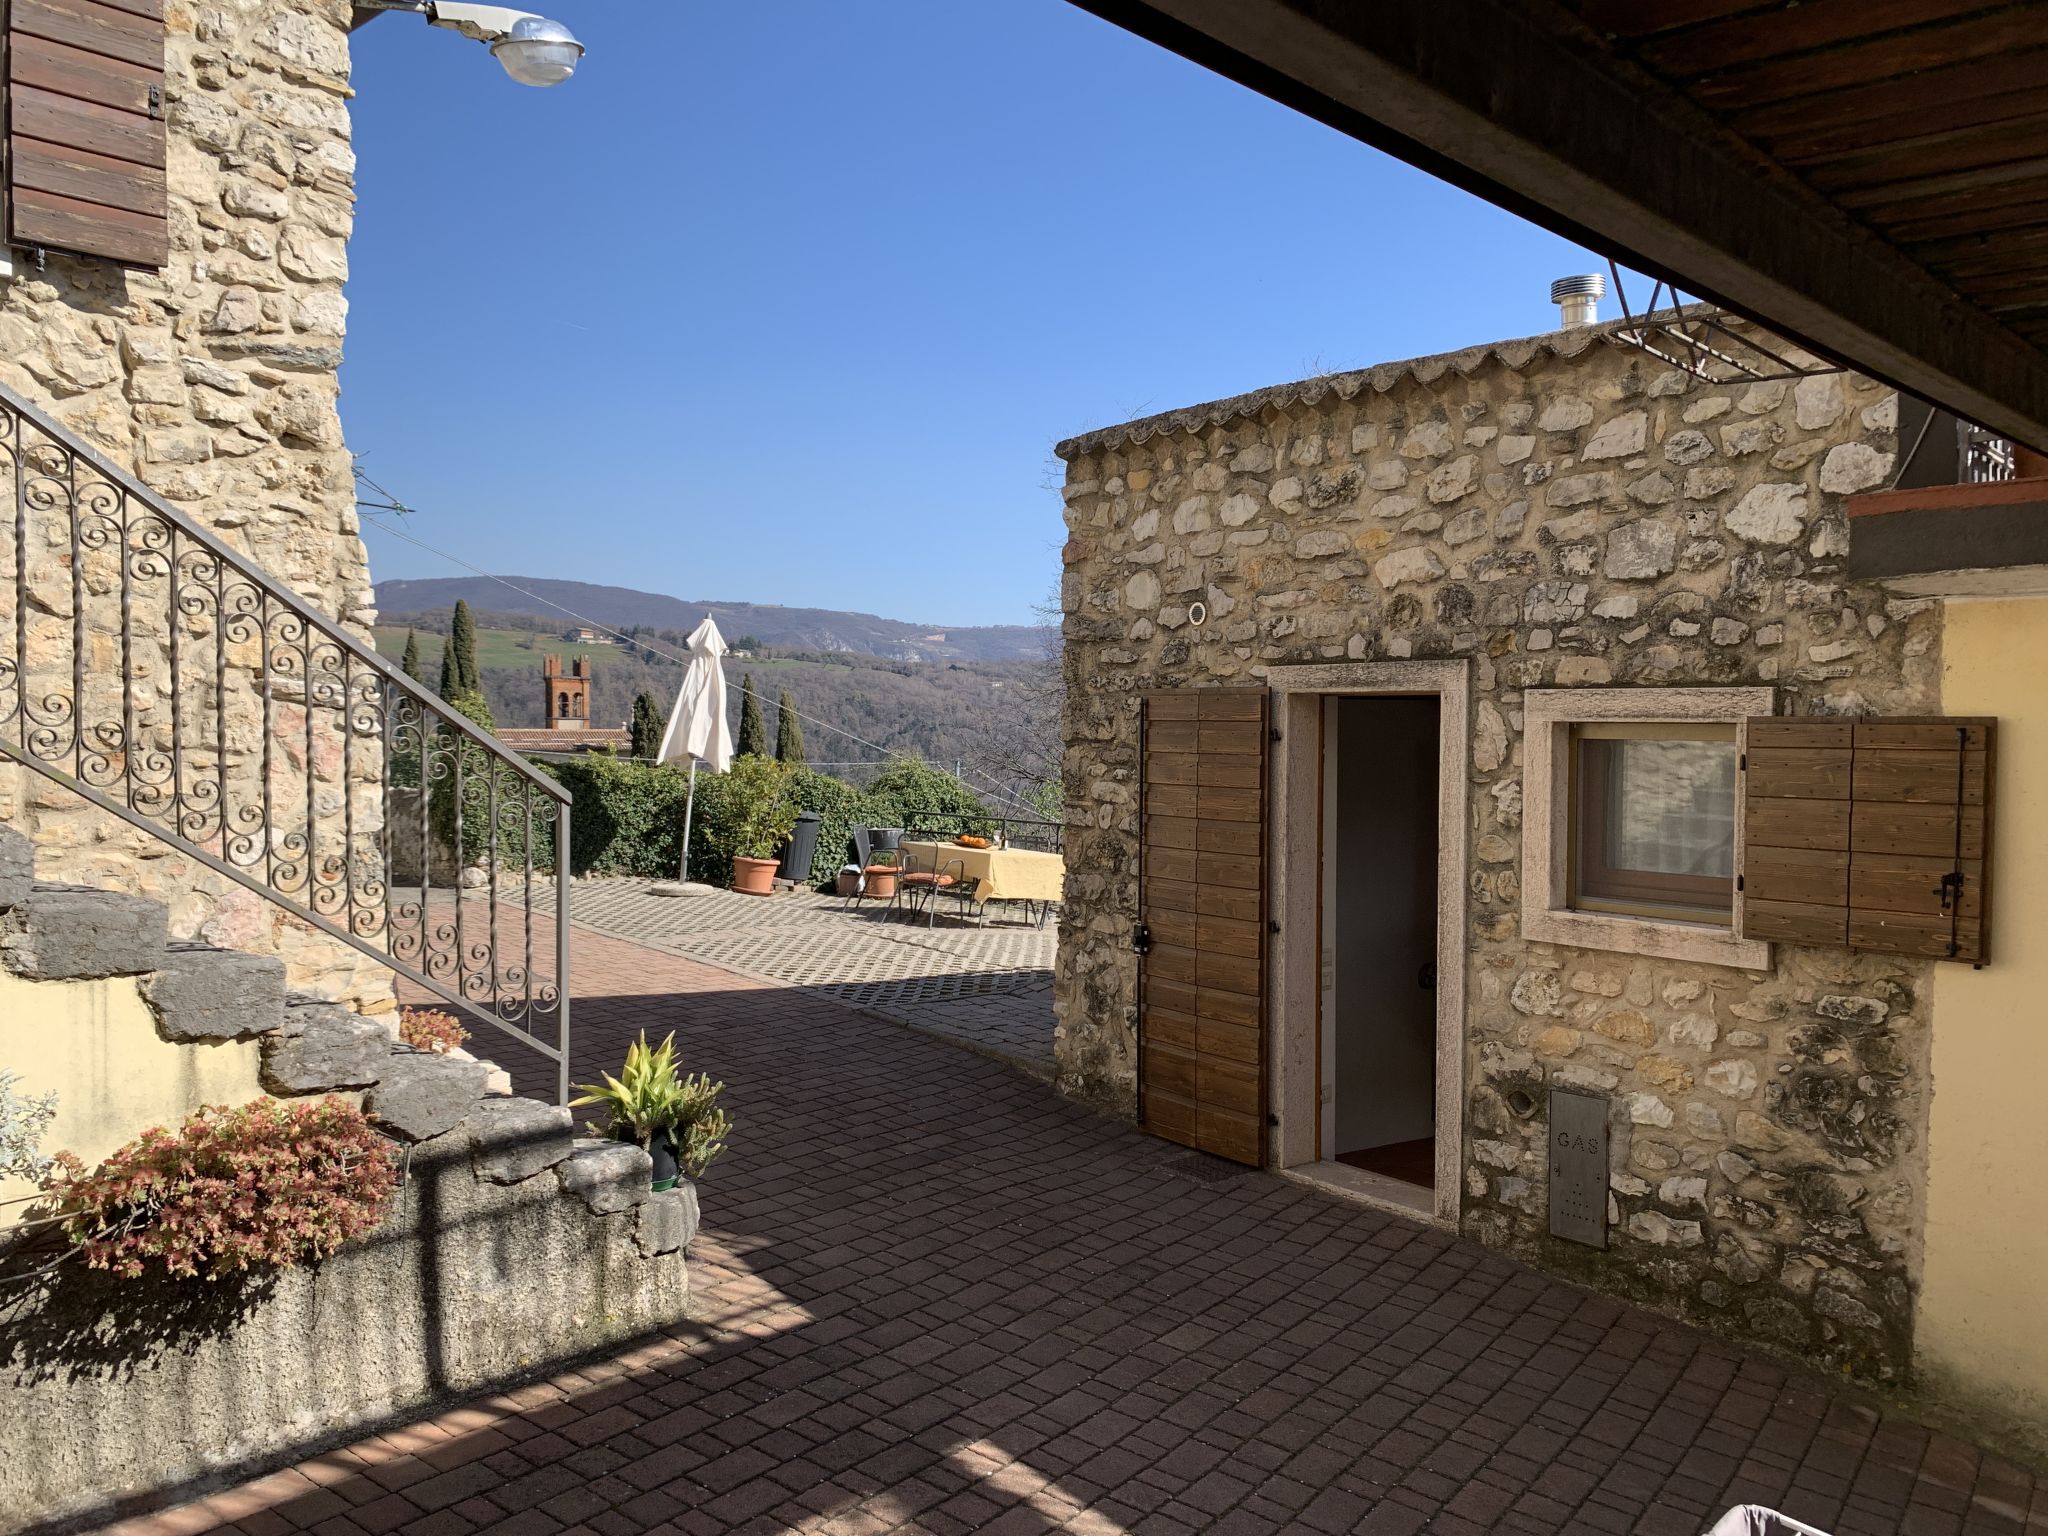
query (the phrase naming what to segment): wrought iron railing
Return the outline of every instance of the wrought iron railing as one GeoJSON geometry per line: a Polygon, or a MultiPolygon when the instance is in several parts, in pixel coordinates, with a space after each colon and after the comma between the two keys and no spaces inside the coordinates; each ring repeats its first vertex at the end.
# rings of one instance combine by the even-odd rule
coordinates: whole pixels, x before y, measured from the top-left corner
{"type": "Polygon", "coordinates": [[[1059,853],[1064,851],[1064,823],[1052,820],[963,813],[919,812],[908,834],[951,838],[963,833],[972,833],[991,837],[1006,846],[1059,853]]]}
{"type": "Polygon", "coordinates": [[[0,484],[12,490],[12,513],[0,513],[0,593],[12,597],[12,615],[0,615],[0,751],[552,1059],[566,1099],[569,1049],[568,792],[226,543],[113,466],[12,392],[0,387],[0,484]],[[554,881],[552,936],[535,928],[537,884],[554,881]]]}

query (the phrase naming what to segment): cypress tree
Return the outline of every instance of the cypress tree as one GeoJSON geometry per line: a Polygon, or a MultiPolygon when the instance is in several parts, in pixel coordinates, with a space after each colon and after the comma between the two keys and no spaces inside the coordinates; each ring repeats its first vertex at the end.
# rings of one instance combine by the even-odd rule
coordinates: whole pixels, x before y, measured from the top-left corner
{"type": "Polygon", "coordinates": [[[444,637],[438,686],[438,693],[444,701],[453,702],[463,691],[459,685],[456,652],[452,637],[444,637]]]}
{"type": "Polygon", "coordinates": [[[450,645],[455,654],[455,683],[458,694],[482,695],[482,686],[476,648],[476,635],[474,621],[465,601],[459,599],[455,604],[451,626],[450,645]]]}
{"type": "Polygon", "coordinates": [[[417,681],[421,681],[420,662],[420,652],[416,630],[410,628],[402,656],[401,669],[407,676],[417,681]]]}
{"type": "Polygon", "coordinates": [[[767,740],[765,726],[751,672],[743,675],[742,691],[743,695],[736,744],[736,755],[767,756],[767,740]]]}
{"type": "Polygon", "coordinates": [[[778,721],[775,754],[777,760],[790,768],[805,764],[805,751],[800,720],[797,714],[791,692],[787,688],[779,692],[778,707],[778,721]]]}
{"type": "Polygon", "coordinates": [[[651,693],[643,691],[635,698],[631,723],[631,753],[635,758],[653,759],[659,750],[666,723],[659,705],[651,693]]]}

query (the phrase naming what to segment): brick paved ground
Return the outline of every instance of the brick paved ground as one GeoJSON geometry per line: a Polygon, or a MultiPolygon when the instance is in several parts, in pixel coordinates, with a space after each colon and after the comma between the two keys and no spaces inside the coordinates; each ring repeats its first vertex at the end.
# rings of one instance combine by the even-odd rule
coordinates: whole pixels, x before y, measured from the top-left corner
{"type": "Polygon", "coordinates": [[[703,1184],[707,1225],[692,1252],[693,1321],[622,1354],[339,1451],[120,1531],[335,1536],[684,1532],[1255,1533],[1699,1532],[1727,1504],[1755,1499],[1834,1532],[2043,1536],[2048,1498],[2025,1473],[1773,1364],[1517,1267],[1480,1247],[1259,1173],[1233,1173],[1078,1109],[1013,1069],[851,1012],[831,1000],[598,938],[579,935],[579,1073],[616,1058],[632,1030],[677,1028],[690,1062],[726,1077],[740,1125],[734,1151],[703,1184]]]}
{"type": "Polygon", "coordinates": [[[849,910],[841,899],[805,891],[765,899],[728,893],[686,899],[653,895],[650,880],[578,880],[571,904],[577,926],[749,976],[808,988],[894,1022],[936,1033],[1049,1078],[1053,1070],[1051,983],[1057,936],[1053,921],[1033,924],[1016,903],[998,903],[981,923],[962,921],[953,902],[941,900],[935,923],[882,920],[886,905],[870,902],[849,910]]]}

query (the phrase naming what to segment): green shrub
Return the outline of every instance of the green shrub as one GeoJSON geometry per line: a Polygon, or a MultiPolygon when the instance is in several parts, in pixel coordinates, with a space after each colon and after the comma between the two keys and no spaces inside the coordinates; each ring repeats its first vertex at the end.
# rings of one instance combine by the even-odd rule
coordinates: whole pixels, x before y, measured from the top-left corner
{"type": "MultiPolygon", "coordinates": [[[[585,754],[541,767],[572,793],[571,832],[571,873],[671,878],[677,875],[688,780],[687,771],[673,766],[656,766],[603,754],[585,754]]],[[[707,786],[716,780],[716,775],[699,775],[698,808],[701,814],[707,786]]]]}
{"type": "Polygon", "coordinates": [[[878,816],[869,824],[935,830],[949,834],[970,833],[987,836],[992,834],[996,823],[981,800],[955,777],[920,760],[906,757],[891,764],[868,788],[867,794],[878,816]]]}

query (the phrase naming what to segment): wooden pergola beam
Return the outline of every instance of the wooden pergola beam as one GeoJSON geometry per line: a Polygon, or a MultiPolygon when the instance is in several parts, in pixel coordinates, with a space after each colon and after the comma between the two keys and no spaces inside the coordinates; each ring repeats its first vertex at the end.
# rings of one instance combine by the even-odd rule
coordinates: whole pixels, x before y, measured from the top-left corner
{"type": "Polygon", "coordinates": [[[1763,322],[1807,346],[2032,447],[2048,449],[2048,355],[1950,291],[1903,253],[1854,222],[1672,91],[1604,50],[1564,12],[1544,0],[1073,0],[1082,8],[1564,236],[1763,322]]]}

